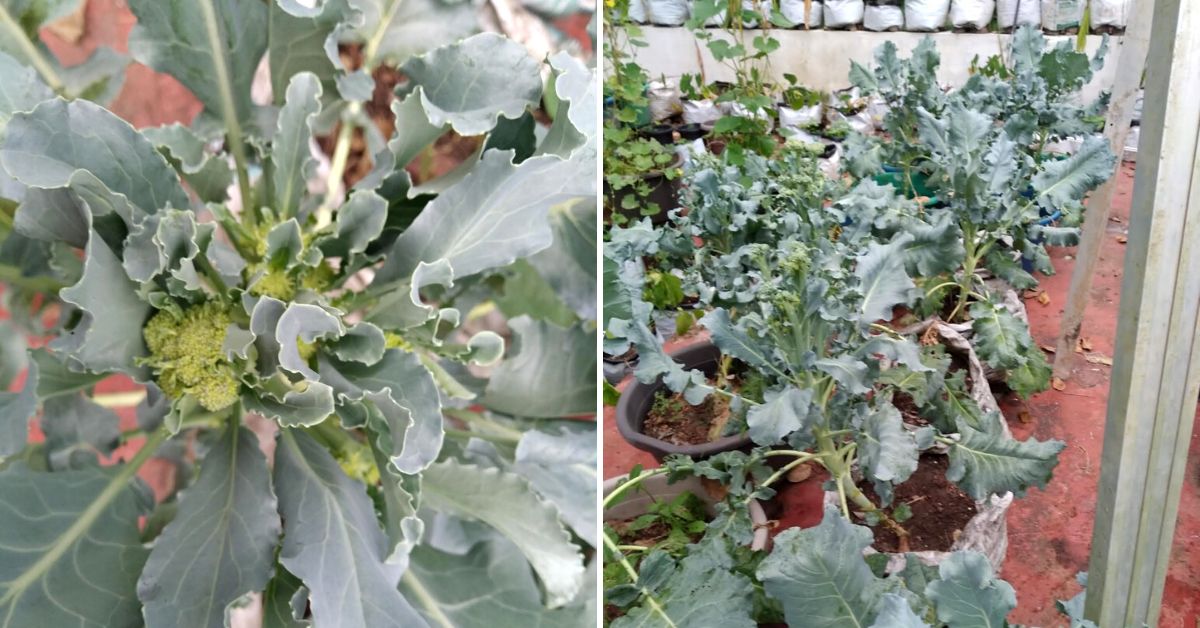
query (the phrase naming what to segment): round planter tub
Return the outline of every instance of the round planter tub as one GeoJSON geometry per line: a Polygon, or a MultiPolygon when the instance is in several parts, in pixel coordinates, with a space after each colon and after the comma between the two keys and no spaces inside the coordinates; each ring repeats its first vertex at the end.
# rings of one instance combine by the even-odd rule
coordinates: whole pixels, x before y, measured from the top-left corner
{"type": "MultiPolygon", "coordinates": [[[[665,387],[660,378],[650,385],[634,380],[621,395],[616,408],[616,420],[618,429],[622,437],[635,448],[648,452],[661,462],[668,455],[679,454],[698,459],[703,459],[725,451],[748,449],[754,446],[748,434],[728,436],[711,442],[691,445],[680,445],[654,438],[643,433],[644,421],[653,404],[656,392],[665,387]]],[[[685,347],[670,353],[671,358],[687,369],[700,369],[710,376],[716,372],[721,356],[720,350],[709,341],[685,347]]]]}
{"type": "MultiPolygon", "coordinates": [[[[667,476],[661,475],[644,479],[637,488],[633,489],[618,503],[606,509],[603,515],[605,521],[633,519],[648,512],[649,505],[655,501],[670,500],[686,492],[692,493],[704,502],[710,517],[715,515],[715,506],[720,501],[712,496],[699,478],[693,477],[684,478],[674,483],[668,483],[667,476]]],[[[749,503],[749,511],[754,527],[754,534],[750,549],[758,551],[766,550],[769,536],[768,520],[761,504],[756,500],[749,503]]],[[[622,482],[626,479],[627,475],[622,475],[605,481],[603,489],[606,497],[622,482]]]]}

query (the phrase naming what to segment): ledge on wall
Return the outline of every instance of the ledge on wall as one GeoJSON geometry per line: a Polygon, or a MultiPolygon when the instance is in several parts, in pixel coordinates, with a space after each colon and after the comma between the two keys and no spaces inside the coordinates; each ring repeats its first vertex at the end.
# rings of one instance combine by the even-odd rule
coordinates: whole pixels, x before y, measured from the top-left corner
{"type": "MultiPolygon", "coordinates": [[[[846,88],[852,60],[864,65],[870,65],[875,48],[890,40],[898,46],[901,55],[907,56],[923,37],[930,36],[936,42],[942,61],[938,79],[945,85],[960,86],[967,78],[971,60],[978,54],[981,64],[989,57],[1007,49],[1011,35],[994,33],[840,31],[836,30],[795,30],[773,29],[770,34],[780,42],[780,48],[770,55],[771,73],[782,83],[784,73],[794,74],[808,87],[824,91],[846,88]]],[[[648,45],[637,50],[636,59],[651,78],[674,77],[689,73],[702,73],[707,82],[733,79],[732,71],[712,58],[704,44],[696,40],[687,28],[643,26],[643,39],[648,45]]],[[[1105,66],[1082,92],[1086,100],[1096,97],[1100,91],[1111,86],[1122,36],[1112,36],[1105,66]]],[[[1094,55],[1104,36],[1088,35],[1087,52],[1094,55]]],[[[1048,42],[1075,41],[1076,35],[1047,35],[1048,42]]],[[[748,40],[763,33],[758,30],[746,30],[743,36],[748,40]]]]}

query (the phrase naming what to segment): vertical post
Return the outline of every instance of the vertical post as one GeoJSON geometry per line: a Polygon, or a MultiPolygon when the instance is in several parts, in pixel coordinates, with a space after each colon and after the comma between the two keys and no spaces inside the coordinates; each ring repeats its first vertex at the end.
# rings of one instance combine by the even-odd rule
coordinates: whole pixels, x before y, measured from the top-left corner
{"type": "MultiPolygon", "coordinates": [[[[1074,349],[1079,336],[1101,248],[1106,237],[1108,220],[1116,188],[1115,175],[1091,195],[1086,209],[1082,238],[1076,253],[1076,260],[1062,318],[1053,367],[1054,376],[1064,380],[1069,378],[1074,360],[1074,349]]],[[[1122,155],[1132,118],[1133,110],[1146,62],[1150,36],[1151,16],[1155,0],[1135,0],[1132,15],[1117,53],[1117,66],[1106,123],[1105,136],[1115,154],[1122,155]]]]}
{"type": "Polygon", "coordinates": [[[1094,532],[1085,616],[1103,626],[1157,625],[1200,384],[1200,153],[1200,3],[1193,0],[1157,0],[1153,10],[1144,116],[1124,272],[1094,532]]]}

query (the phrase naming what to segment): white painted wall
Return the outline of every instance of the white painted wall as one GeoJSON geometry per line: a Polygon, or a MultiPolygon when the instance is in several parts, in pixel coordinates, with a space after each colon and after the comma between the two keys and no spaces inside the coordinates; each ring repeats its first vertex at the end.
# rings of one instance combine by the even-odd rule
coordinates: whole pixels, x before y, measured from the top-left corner
{"type": "MultiPolygon", "coordinates": [[[[945,32],[934,33],[804,30],[775,30],[770,33],[781,42],[780,48],[770,55],[770,70],[782,85],[784,72],[794,74],[808,87],[828,91],[849,87],[848,76],[852,60],[869,66],[875,49],[889,39],[896,44],[902,56],[907,56],[924,36],[933,36],[941,56],[940,81],[949,86],[961,85],[967,78],[970,61],[978,54],[981,62],[1007,48],[1010,35],[992,33],[976,34],[945,32]]],[[[637,60],[651,78],[676,77],[686,73],[702,72],[707,82],[732,79],[732,71],[712,58],[703,42],[696,40],[686,28],[643,26],[644,39],[649,46],[637,50],[637,60]]],[[[1085,100],[1093,99],[1101,90],[1110,88],[1122,37],[1112,37],[1105,67],[1082,92],[1085,100]]],[[[1100,46],[1101,36],[1088,36],[1087,48],[1090,55],[1100,46]]],[[[1067,38],[1074,42],[1075,36],[1047,36],[1052,45],[1067,38]]],[[[748,29],[743,36],[748,40],[762,32],[748,29]]]]}

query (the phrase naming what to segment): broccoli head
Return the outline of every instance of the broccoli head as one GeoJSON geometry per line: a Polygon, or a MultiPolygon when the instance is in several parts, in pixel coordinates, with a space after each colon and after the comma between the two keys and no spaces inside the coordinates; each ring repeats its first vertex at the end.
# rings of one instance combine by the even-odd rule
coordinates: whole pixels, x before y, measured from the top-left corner
{"type": "Polygon", "coordinates": [[[225,356],[223,348],[227,328],[231,321],[229,314],[220,304],[210,302],[183,310],[182,315],[164,309],[149,319],[144,328],[143,335],[150,353],[142,362],[153,370],[157,383],[167,396],[174,399],[191,394],[205,410],[217,411],[227,408],[237,400],[240,385],[233,365],[225,356]]]}

